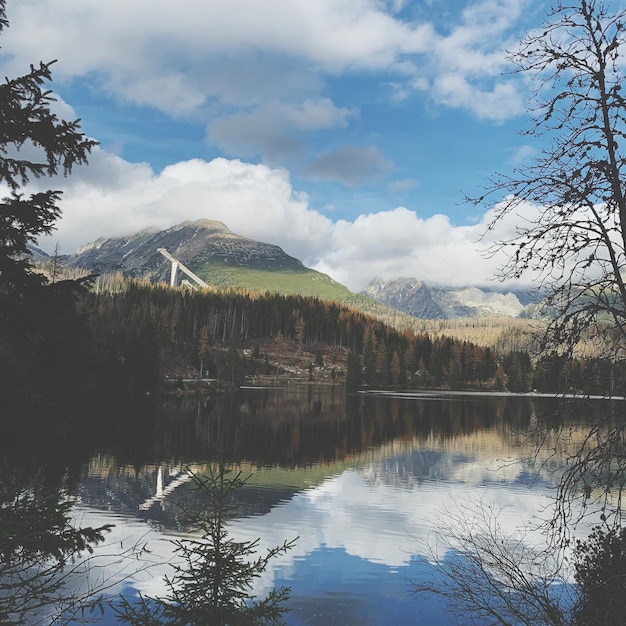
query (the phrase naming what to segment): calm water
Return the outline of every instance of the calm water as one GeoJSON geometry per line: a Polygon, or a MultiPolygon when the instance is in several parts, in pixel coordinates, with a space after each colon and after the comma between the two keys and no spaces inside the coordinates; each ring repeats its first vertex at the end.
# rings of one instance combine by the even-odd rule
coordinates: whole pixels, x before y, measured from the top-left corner
{"type": "Polygon", "coordinates": [[[193,505],[193,494],[183,471],[186,466],[199,471],[211,461],[212,449],[219,443],[234,466],[254,475],[238,497],[240,516],[232,523],[231,532],[238,539],[252,540],[261,537],[261,549],[298,537],[295,548],[273,561],[258,586],[258,594],[283,584],[291,587],[287,625],[344,625],[451,624],[453,618],[431,600],[410,594],[409,580],[417,582],[431,572],[424,544],[445,517],[445,511],[479,499],[505,507],[502,523],[512,530],[524,525],[545,509],[551,498],[553,476],[546,470],[537,474],[525,459],[530,455],[521,433],[549,401],[530,397],[426,394],[345,394],[341,388],[290,387],[242,389],[235,397],[172,400],[160,408],[157,419],[128,434],[123,433],[91,459],[74,482],[78,499],[76,515],[82,525],[116,524],[102,554],[115,554],[117,547],[145,541],[152,552],[150,569],[134,573],[136,565],[103,556],[99,572],[113,584],[112,592],[160,594],[172,551],[171,540],[189,531],[180,525],[178,501],[193,505]]]}

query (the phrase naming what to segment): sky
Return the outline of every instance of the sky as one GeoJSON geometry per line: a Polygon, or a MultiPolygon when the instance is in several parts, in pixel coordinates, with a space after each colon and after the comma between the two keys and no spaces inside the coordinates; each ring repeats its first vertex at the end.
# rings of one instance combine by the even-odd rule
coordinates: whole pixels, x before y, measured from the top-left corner
{"type": "Polygon", "coordinates": [[[239,235],[278,245],[311,267],[359,292],[377,275],[387,279],[412,276],[432,285],[501,287],[494,279],[503,257],[487,258],[480,250],[515,225],[504,223],[495,234],[481,238],[493,212],[490,205],[475,206],[464,199],[480,195],[490,175],[525,164],[541,147],[519,132],[529,126],[527,108],[532,87],[525,77],[514,74],[506,56],[528,30],[541,25],[549,3],[541,0],[128,0],[7,0],[8,29],[0,35],[0,71],[11,77],[26,73],[31,63],[54,60],[52,88],[57,98],[55,109],[64,119],[81,118],[84,133],[100,142],[87,167],[76,168],[71,177],[44,184],[63,190],[62,216],[53,235],[38,241],[43,250],[69,253],[99,237],[122,236],[146,228],[162,228],[200,218],[220,220],[239,235]]]}

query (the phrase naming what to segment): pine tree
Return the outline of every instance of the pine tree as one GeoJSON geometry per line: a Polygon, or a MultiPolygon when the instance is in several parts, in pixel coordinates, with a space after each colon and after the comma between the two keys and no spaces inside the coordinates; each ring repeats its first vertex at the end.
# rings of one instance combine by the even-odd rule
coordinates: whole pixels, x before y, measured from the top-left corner
{"type": "MultiPolygon", "coordinates": [[[[28,193],[22,189],[34,179],[70,174],[74,165],[86,163],[88,154],[97,143],[81,134],[79,120],[71,122],[59,119],[52,111],[53,95],[45,86],[51,79],[51,63],[31,65],[29,73],[0,83],[0,180],[11,192],[0,201],[0,370],[9,373],[4,381],[5,400],[11,401],[33,395],[27,381],[65,374],[66,366],[77,361],[68,351],[68,346],[81,345],[73,331],[79,330],[78,318],[68,305],[80,289],[82,281],[57,281],[49,286],[44,275],[35,271],[28,246],[36,242],[39,236],[50,233],[60,215],[59,201],[61,192],[52,190],[28,193]],[[30,158],[19,158],[22,148],[30,158]]],[[[9,25],[6,16],[6,0],[0,0],[0,33],[9,25]]],[[[48,392],[55,393],[63,384],[50,383],[48,392]]],[[[47,390],[38,389],[43,397],[47,390]]]]}
{"type": "Polygon", "coordinates": [[[256,556],[259,540],[239,542],[229,536],[227,522],[234,513],[233,496],[244,487],[247,479],[242,477],[241,472],[232,475],[221,460],[202,474],[190,473],[195,488],[207,504],[200,513],[182,509],[187,522],[197,527],[201,535],[199,539],[186,538],[174,541],[175,551],[183,563],[174,566],[175,576],[165,579],[170,593],[164,598],[141,598],[134,606],[124,597],[118,612],[118,619],[133,626],[153,625],[220,626],[255,626],[265,624],[280,624],[281,616],[288,610],[282,605],[289,595],[289,588],[283,587],[273,590],[263,599],[254,599],[251,591],[254,580],[262,575],[271,559],[289,550],[295,541],[286,542],[261,556],[256,556]]]}
{"type": "MultiPolygon", "coordinates": [[[[55,99],[45,86],[51,79],[51,67],[54,62],[42,63],[37,66],[31,65],[29,73],[0,83],[0,181],[9,187],[11,194],[0,202],[0,296],[18,295],[30,287],[45,283],[43,276],[33,271],[28,245],[36,242],[38,237],[51,232],[61,212],[58,203],[62,192],[51,190],[24,195],[20,190],[33,179],[71,173],[73,166],[87,162],[87,156],[97,144],[80,132],[80,119],[70,122],[60,119],[50,109],[55,99]],[[22,148],[34,149],[34,155],[29,159],[15,158],[22,148]]],[[[0,0],[0,33],[9,25],[6,16],[6,0],[0,0]]]]}

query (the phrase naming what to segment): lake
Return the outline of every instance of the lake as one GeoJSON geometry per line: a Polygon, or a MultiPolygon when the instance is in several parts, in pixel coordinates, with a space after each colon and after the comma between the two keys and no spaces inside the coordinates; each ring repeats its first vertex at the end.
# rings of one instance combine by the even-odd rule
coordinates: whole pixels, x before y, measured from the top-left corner
{"type": "MultiPolygon", "coordinates": [[[[522,435],[539,411],[552,411],[555,399],[513,395],[447,394],[432,392],[346,394],[342,387],[287,386],[279,388],[243,388],[232,396],[171,398],[158,407],[157,416],[111,438],[70,480],[76,498],[75,515],[81,525],[115,524],[100,553],[97,575],[109,581],[111,593],[158,595],[165,590],[162,575],[171,574],[172,540],[191,532],[182,525],[179,502],[192,507],[195,496],[184,468],[200,471],[214,459],[216,445],[225,451],[229,465],[252,476],[237,497],[239,514],[229,527],[234,538],[242,540],[260,539],[261,550],[298,537],[294,549],[273,560],[255,589],[260,594],[283,584],[291,587],[287,625],[344,625],[453,624],[453,617],[431,598],[410,593],[410,584],[432,574],[428,551],[433,549],[431,534],[444,522],[446,513],[480,501],[503,508],[501,523],[510,531],[524,527],[544,513],[553,496],[554,465],[530,463],[532,450],[522,435]],[[145,571],[135,571],[138,564],[121,562],[116,553],[137,543],[146,544],[150,550],[145,571]]],[[[116,623],[109,612],[101,623],[116,623]]]]}

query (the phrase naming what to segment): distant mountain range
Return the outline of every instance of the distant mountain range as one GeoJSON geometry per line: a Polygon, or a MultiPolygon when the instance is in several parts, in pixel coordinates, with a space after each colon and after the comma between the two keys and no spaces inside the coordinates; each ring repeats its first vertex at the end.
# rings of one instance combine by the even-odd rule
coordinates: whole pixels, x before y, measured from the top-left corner
{"type": "Polygon", "coordinates": [[[457,288],[428,286],[423,282],[415,278],[400,278],[392,280],[385,280],[376,276],[362,293],[374,299],[420,319],[450,319],[466,317],[517,317],[526,309],[520,300],[521,294],[510,292],[504,293],[483,290],[476,287],[457,288]]]}
{"type": "MultiPolygon", "coordinates": [[[[165,230],[145,230],[125,237],[101,238],[60,259],[67,267],[84,269],[99,274],[121,272],[125,276],[169,283],[172,263],[158,250],[163,249],[208,284],[217,288],[234,288],[302,295],[340,302],[384,319],[393,319],[396,324],[411,325],[409,319],[403,321],[402,315],[428,319],[448,319],[462,317],[517,317],[525,308],[516,294],[491,292],[472,287],[461,289],[429,286],[413,277],[388,280],[376,278],[359,294],[350,291],[327,275],[305,267],[301,261],[287,254],[278,246],[249,239],[232,232],[223,222],[204,219],[180,223],[165,230]]],[[[39,261],[44,253],[34,248],[35,259],[39,261]]]]}

